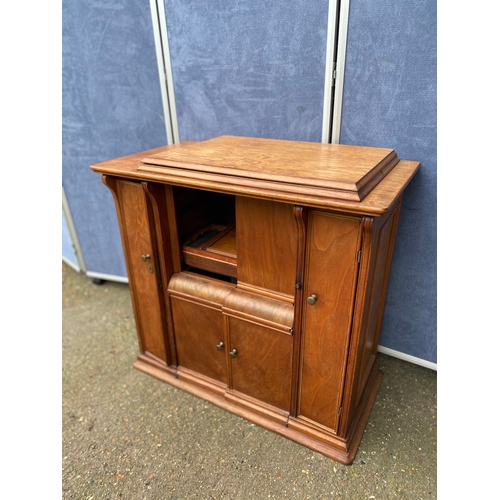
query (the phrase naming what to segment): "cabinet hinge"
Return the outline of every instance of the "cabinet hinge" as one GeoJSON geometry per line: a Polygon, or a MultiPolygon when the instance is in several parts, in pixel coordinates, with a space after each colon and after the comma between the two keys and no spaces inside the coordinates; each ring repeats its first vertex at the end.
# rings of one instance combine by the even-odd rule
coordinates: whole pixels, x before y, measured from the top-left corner
{"type": "Polygon", "coordinates": [[[358,251],[357,256],[357,263],[360,263],[361,259],[361,257],[362,251],[360,251],[362,250],[358,251]]]}
{"type": "Polygon", "coordinates": [[[331,85],[332,87],[335,86],[335,82],[337,74],[336,67],[336,62],[333,63],[332,76],[332,80],[331,85]]]}
{"type": "Polygon", "coordinates": [[[339,417],[342,413],[342,409],[344,408],[340,407],[339,406],[338,413],[339,417]]]}

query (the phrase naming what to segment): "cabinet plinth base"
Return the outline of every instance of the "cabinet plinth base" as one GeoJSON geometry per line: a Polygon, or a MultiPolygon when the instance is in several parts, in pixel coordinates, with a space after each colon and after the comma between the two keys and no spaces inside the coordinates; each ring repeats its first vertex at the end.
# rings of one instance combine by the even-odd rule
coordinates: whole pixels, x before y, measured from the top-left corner
{"type": "Polygon", "coordinates": [[[269,407],[259,408],[259,405],[253,404],[246,398],[238,398],[238,394],[230,390],[222,391],[220,383],[215,383],[213,388],[206,380],[202,385],[183,376],[178,377],[174,367],[161,367],[157,364],[150,362],[146,356],[140,355],[133,364],[134,368],[219,407],[266,429],[276,433],[336,461],[345,465],[352,464],[363,435],[366,426],[382,380],[383,374],[375,362],[372,369],[357,410],[346,438],[342,438],[298,419],[284,416],[282,410],[276,409],[276,413],[270,411],[269,407]]]}

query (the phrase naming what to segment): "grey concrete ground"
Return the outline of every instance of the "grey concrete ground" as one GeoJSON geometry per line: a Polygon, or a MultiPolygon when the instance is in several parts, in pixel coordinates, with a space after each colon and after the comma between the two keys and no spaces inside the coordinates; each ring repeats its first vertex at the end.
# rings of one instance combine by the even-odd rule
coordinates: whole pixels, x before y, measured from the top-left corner
{"type": "Polygon", "coordinates": [[[125,499],[309,499],[437,499],[437,457],[436,372],[381,354],[378,361],[384,373],[382,385],[353,466],[345,466],[159,381],[131,367],[138,350],[128,285],[108,281],[100,286],[63,264],[62,279],[63,317],[62,360],[62,498],[84,500],[125,499]]]}

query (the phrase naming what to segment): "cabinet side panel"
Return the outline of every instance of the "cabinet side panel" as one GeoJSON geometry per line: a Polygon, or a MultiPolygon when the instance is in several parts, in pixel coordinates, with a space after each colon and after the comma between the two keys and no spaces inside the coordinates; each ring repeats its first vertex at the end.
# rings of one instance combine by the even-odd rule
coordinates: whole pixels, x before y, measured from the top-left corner
{"type": "Polygon", "coordinates": [[[153,244],[154,239],[152,233],[154,227],[150,219],[145,192],[140,184],[127,181],[117,181],[121,209],[122,227],[126,244],[126,255],[129,265],[130,274],[129,278],[133,299],[136,305],[136,324],[138,332],[141,337],[143,350],[149,352],[167,363],[167,359],[163,299],[159,287],[158,251],[153,244]],[[142,261],[142,256],[150,256],[146,261],[142,261]]]}
{"type": "Polygon", "coordinates": [[[357,254],[360,243],[360,219],[336,216],[311,210],[308,226],[306,269],[304,288],[304,298],[314,294],[318,297],[315,304],[304,303],[302,341],[302,354],[299,408],[299,415],[319,423],[337,432],[351,327],[354,297],[358,269],[357,254]]]}
{"type": "Polygon", "coordinates": [[[367,298],[366,315],[363,322],[362,337],[359,344],[358,351],[359,366],[356,371],[358,375],[355,388],[355,401],[357,406],[360,399],[370,371],[376,356],[389,278],[393,251],[399,215],[399,207],[393,214],[384,221],[376,239],[376,247],[374,251],[373,276],[370,281],[371,287],[367,298]]]}
{"type": "Polygon", "coordinates": [[[237,197],[236,202],[236,216],[238,263],[238,281],[258,287],[293,296],[295,292],[295,283],[297,240],[297,229],[293,213],[293,206],[286,204],[249,198],[237,197]]]}

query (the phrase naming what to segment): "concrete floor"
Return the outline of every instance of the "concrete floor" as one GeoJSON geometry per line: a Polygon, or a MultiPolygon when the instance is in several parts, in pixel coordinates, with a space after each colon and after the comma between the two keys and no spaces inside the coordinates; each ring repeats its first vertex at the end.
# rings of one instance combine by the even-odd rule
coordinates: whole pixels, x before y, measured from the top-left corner
{"type": "Polygon", "coordinates": [[[379,360],[384,379],[354,463],[350,466],[344,466],[302,446],[257,426],[132,368],[137,352],[135,326],[128,285],[113,282],[97,285],[63,263],[62,276],[63,319],[62,359],[62,498],[89,500],[114,499],[305,499],[437,499],[437,451],[436,372],[379,353],[379,360]]]}

